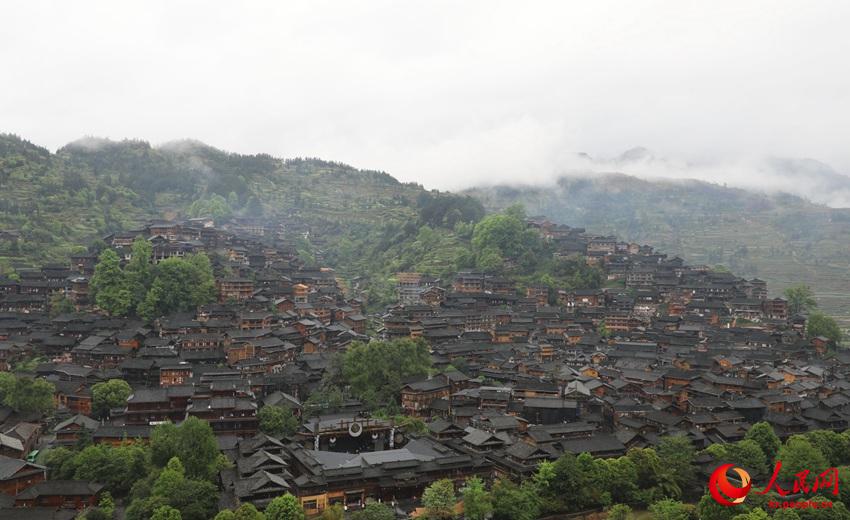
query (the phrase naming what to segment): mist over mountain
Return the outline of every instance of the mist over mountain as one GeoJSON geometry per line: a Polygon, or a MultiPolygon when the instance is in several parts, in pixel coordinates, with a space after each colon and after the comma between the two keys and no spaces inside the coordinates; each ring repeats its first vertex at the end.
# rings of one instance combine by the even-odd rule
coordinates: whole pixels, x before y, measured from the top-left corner
{"type": "Polygon", "coordinates": [[[563,159],[563,165],[552,170],[560,172],[549,177],[517,175],[506,180],[500,178],[492,182],[478,185],[533,186],[541,187],[556,184],[563,178],[594,178],[619,173],[651,181],[699,181],[771,194],[785,193],[805,198],[813,202],[836,208],[850,207],[850,176],[841,173],[826,163],[814,159],[769,157],[732,160],[727,161],[714,159],[698,162],[659,157],[645,147],[634,147],[612,157],[594,157],[586,153],[572,154],[563,159]]]}

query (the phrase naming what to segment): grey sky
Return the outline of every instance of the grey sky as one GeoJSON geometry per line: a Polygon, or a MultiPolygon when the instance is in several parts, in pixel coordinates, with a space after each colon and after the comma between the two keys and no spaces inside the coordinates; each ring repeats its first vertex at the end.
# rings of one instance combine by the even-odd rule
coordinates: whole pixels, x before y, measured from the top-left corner
{"type": "Polygon", "coordinates": [[[282,157],[317,156],[390,172],[401,180],[415,180],[429,187],[456,188],[480,182],[545,180],[572,167],[576,151],[609,158],[637,145],[674,160],[712,164],[710,171],[767,156],[814,157],[850,173],[850,30],[850,1],[713,1],[459,2],[455,1],[155,2],[47,2],[23,0],[0,4],[0,64],[0,131],[13,132],[52,149],[84,135],[142,138],[157,143],[192,137],[224,149],[245,153],[266,152],[282,157]]]}

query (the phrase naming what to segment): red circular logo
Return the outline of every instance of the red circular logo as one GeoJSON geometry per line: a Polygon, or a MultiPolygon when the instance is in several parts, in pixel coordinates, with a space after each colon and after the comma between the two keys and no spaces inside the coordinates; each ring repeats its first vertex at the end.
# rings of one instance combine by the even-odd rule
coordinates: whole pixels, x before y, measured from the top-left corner
{"type": "Polygon", "coordinates": [[[735,466],[734,470],[741,480],[743,486],[739,487],[733,486],[729,481],[727,475],[728,469],[733,468],[734,464],[724,464],[716,469],[710,477],[708,485],[709,490],[715,501],[724,506],[733,506],[742,503],[752,487],[751,479],[748,473],[744,470],[735,466]]]}

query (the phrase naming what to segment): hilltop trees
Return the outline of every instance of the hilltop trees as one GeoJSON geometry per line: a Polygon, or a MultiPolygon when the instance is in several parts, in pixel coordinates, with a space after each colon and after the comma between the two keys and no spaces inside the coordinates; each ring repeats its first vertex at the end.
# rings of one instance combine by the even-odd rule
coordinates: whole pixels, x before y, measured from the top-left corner
{"type": "Polygon", "coordinates": [[[532,270],[536,262],[539,254],[543,249],[542,241],[538,235],[526,225],[524,212],[520,206],[514,206],[501,213],[487,216],[475,225],[472,236],[471,243],[476,260],[476,267],[490,271],[498,272],[504,269],[506,261],[516,262],[525,270],[532,270]]]}
{"type": "Polygon", "coordinates": [[[135,314],[147,319],[177,311],[188,311],[213,300],[215,289],[213,271],[208,257],[202,253],[181,258],[173,256],[154,265],[150,263],[151,245],[141,236],[133,242],[131,259],[123,269],[116,251],[106,248],[100,255],[91,284],[95,302],[100,308],[113,315],[122,316],[135,314]]]}

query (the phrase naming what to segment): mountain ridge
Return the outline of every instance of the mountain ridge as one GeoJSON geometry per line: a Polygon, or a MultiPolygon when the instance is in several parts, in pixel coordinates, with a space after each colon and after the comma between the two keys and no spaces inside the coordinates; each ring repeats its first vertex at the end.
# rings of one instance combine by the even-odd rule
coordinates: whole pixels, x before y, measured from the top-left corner
{"type": "MultiPolygon", "coordinates": [[[[402,182],[383,171],[358,169],[342,163],[310,158],[281,159],[267,154],[242,155],[221,150],[196,140],[183,140],[152,146],[148,141],[81,138],[52,152],[17,136],[2,134],[0,144],[0,274],[12,266],[63,260],[106,233],[127,229],[152,218],[200,216],[214,212],[219,216],[253,216],[295,223],[331,239],[328,243],[301,244],[331,258],[345,274],[358,278],[368,271],[364,256],[398,269],[448,270],[439,248],[457,250],[463,246],[452,228],[422,214],[428,195],[449,197],[451,193],[425,189],[419,184],[402,182]],[[371,246],[401,255],[407,244],[416,243],[416,227],[425,223],[434,229],[420,260],[408,258],[401,263],[368,250],[371,246]]],[[[743,275],[765,277],[776,291],[799,281],[813,286],[824,308],[839,318],[850,319],[850,260],[845,258],[845,238],[850,235],[850,210],[832,208],[786,193],[765,193],[693,179],[644,179],[619,172],[562,177],[550,186],[501,185],[472,188],[457,193],[474,197],[492,212],[520,202],[530,214],[542,214],[558,222],[645,243],[694,263],[722,264],[743,275]]],[[[626,155],[637,159],[652,153],[644,149],[626,155]]]]}

